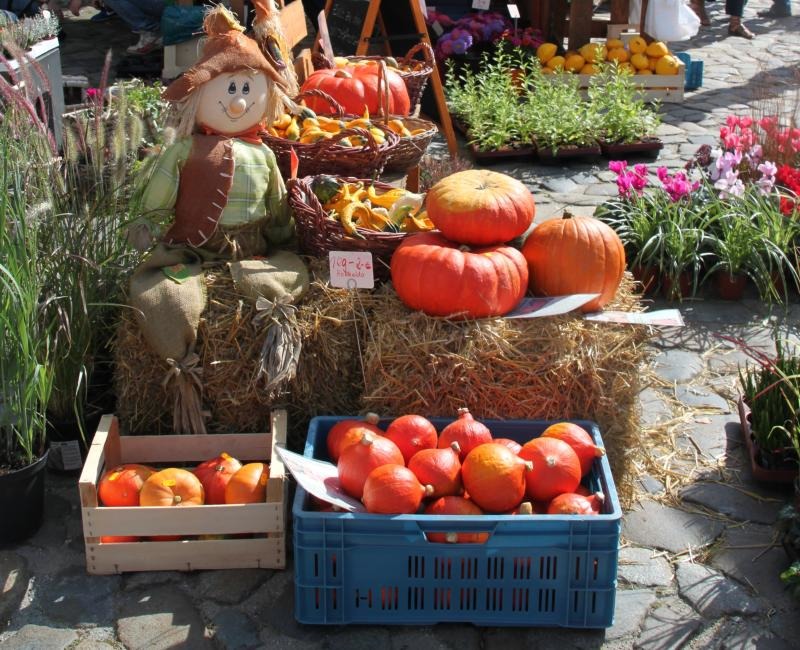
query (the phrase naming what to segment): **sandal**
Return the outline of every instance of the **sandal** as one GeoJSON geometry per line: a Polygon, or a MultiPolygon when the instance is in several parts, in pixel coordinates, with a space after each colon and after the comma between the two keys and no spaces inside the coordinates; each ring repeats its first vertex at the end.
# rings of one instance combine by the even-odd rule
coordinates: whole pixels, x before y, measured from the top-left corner
{"type": "Polygon", "coordinates": [[[704,4],[701,2],[692,2],[690,5],[691,8],[700,20],[700,24],[703,26],[710,26],[711,22],[705,10],[704,4]]]}
{"type": "Polygon", "coordinates": [[[740,22],[729,26],[728,33],[731,36],[735,36],[742,37],[746,39],[751,40],[754,38],[755,34],[748,29],[745,25],[740,22]]]}

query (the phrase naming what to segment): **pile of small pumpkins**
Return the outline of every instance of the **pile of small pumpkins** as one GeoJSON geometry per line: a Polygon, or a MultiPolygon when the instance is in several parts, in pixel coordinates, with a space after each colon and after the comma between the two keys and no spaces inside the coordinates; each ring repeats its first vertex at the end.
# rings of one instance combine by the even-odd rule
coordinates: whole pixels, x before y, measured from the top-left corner
{"type": "Polygon", "coordinates": [[[585,304],[581,311],[597,311],[613,299],[625,271],[625,255],[622,243],[612,228],[596,219],[565,214],[561,219],[550,219],[532,228],[520,250],[507,243],[527,233],[533,224],[535,205],[533,197],[523,183],[507,175],[487,170],[467,170],[442,178],[428,192],[426,198],[427,217],[438,231],[409,234],[393,253],[390,264],[393,287],[405,306],[432,316],[459,318],[481,318],[505,315],[520,303],[529,288],[534,296],[554,296],[597,293],[598,297],[585,304]]]}
{"type": "Polygon", "coordinates": [[[605,43],[593,42],[587,43],[576,51],[570,50],[563,55],[558,54],[558,45],[549,42],[541,44],[537,49],[537,57],[542,65],[542,71],[546,74],[558,72],[569,72],[583,74],[596,74],[599,70],[599,64],[604,62],[616,63],[619,71],[640,75],[674,75],[678,73],[680,62],[664,42],[654,41],[648,44],[642,36],[633,36],[627,43],[615,38],[608,38],[605,43]]]}
{"type": "MultiPolygon", "coordinates": [[[[107,507],[164,506],[187,506],[258,503],[266,502],[266,487],[269,476],[269,467],[267,463],[255,462],[244,464],[223,451],[219,456],[202,462],[191,470],[182,468],[170,467],[160,470],[146,465],[133,463],[125,464],[109,469],[101,476],[97,491],[100,503],[107,507]]],[[[103,536],[100,543],[112,543],[141,541],[137,536],[103,536]]],[[[180,535],[149,537],[149,541],[170,541],[181,539],[180,535]]]]}
{"type": "MultiPolygon", "coordinates": [[[[378,416],[369,413],[364,419],[346,419],[338,422],[328,432],[326,444],[330,459],[336,463],[340,487],[351,497],[361,500],[370,514],[434,514],[438,515],[529,514],[593,515],[601,512],[604,500],[602,493],[592,494],[580,481],[591,473],[594,460],[605,454],[587,431],[573,422],[559,422],[548,426],[541,434],[522,444],[507,438],[495,438],[488,427],[473,417],[467,408],[461,408],[455,420],[438,432],[432,422],[420,415],[410,414],[397,417],[383,430],[378,427],[378,416]]],[[[435,541],[463,542],[476,541],[475,534],[442,534],[435,541]]],[[[317,502],[320,509],[329,509],[321,502],[317,502]]]]}

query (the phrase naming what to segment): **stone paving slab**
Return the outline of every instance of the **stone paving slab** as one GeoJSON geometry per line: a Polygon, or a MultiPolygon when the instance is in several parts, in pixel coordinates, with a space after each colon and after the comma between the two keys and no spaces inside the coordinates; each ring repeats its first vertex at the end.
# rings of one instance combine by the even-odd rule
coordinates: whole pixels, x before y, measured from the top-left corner
{"type": "Polygon", "coordinates": [[[695,551],[702,547],[712,543],[724,531],[724,526],[720,521],[698,514],[691,514],[679,509],[662,505],[649,499],[643,499],[623,519],[622,533],[626,540],[641,546],[662,549],[675,553],[683,553],[691,549],[695,551]]]}

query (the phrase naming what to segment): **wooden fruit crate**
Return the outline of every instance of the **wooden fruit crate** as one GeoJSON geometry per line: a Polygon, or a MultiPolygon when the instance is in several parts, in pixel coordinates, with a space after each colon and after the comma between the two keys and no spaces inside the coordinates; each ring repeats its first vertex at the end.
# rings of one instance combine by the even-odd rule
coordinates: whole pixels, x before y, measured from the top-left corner
{"type": "MultiPolygon", "coordinates": [[[[658,100],[669,103],[679,103],[684,101],[685,65],[680,62],[677,75],[637,75],[633,76],[635,83],[641,87],[643,99],[647,101],[658,100]]],[[[579,77],[579,88],[585,93],[588,88],[592,75],[568,73],[562,73],[579,77]]],[[[559,74],[549,75],[555,80],[559,79],[559,74]]]]}
{"type": "Polygon", "coordinates": [[[102,416],[79,480],[88,574],[106,574],[150,570],[182,570],[246,568],[285,569],[286,555],[285,523],[287,485],[284,466],[274,449],[286,443],[287,416],[285,411],[276,409],[271,415],[271,433],[203,435],[120,436],[118,418],[112,415],[102,416]],[[135,463],[192,467],[223,452],[227,453],[243,462],[269,461],[270,469],[266,503],[185,507],[104,507],[99,505],[97,489],[99,479],[107,469],[125,463],[135,463]],[[102,536],[178,536],[185,537],[179,541],[143,541],[116,543],[100,543],[102,536]],[[228,539],[213,538],[234,535],[242,537],[228,539]]]}

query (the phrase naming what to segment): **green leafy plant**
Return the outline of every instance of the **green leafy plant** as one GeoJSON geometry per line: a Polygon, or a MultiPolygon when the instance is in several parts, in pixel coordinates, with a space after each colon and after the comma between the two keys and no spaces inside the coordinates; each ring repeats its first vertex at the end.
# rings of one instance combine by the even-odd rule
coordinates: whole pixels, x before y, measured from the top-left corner
{"type": "MultiPolygon", "coordinates": [[[[796,561],[787,569],[780,574],[781,581],[785,584],[787,588],[796,599],[800,600],[800,561],[796,561]]],[[[800,532],[795,533],[800,537],[800,532]]]]}
{"type": "Polygon", "coordinates": [[[651,105],[644,101],[640,88],[635,82],[633,75],[623,72],[614,64],[601,64],[599,73],[591,76],[588,89],[589,110],[593,115],[602,138],[605,142],[626,144],[640,141],[654,135],[661,121],[657,104],[651,105]]]}

